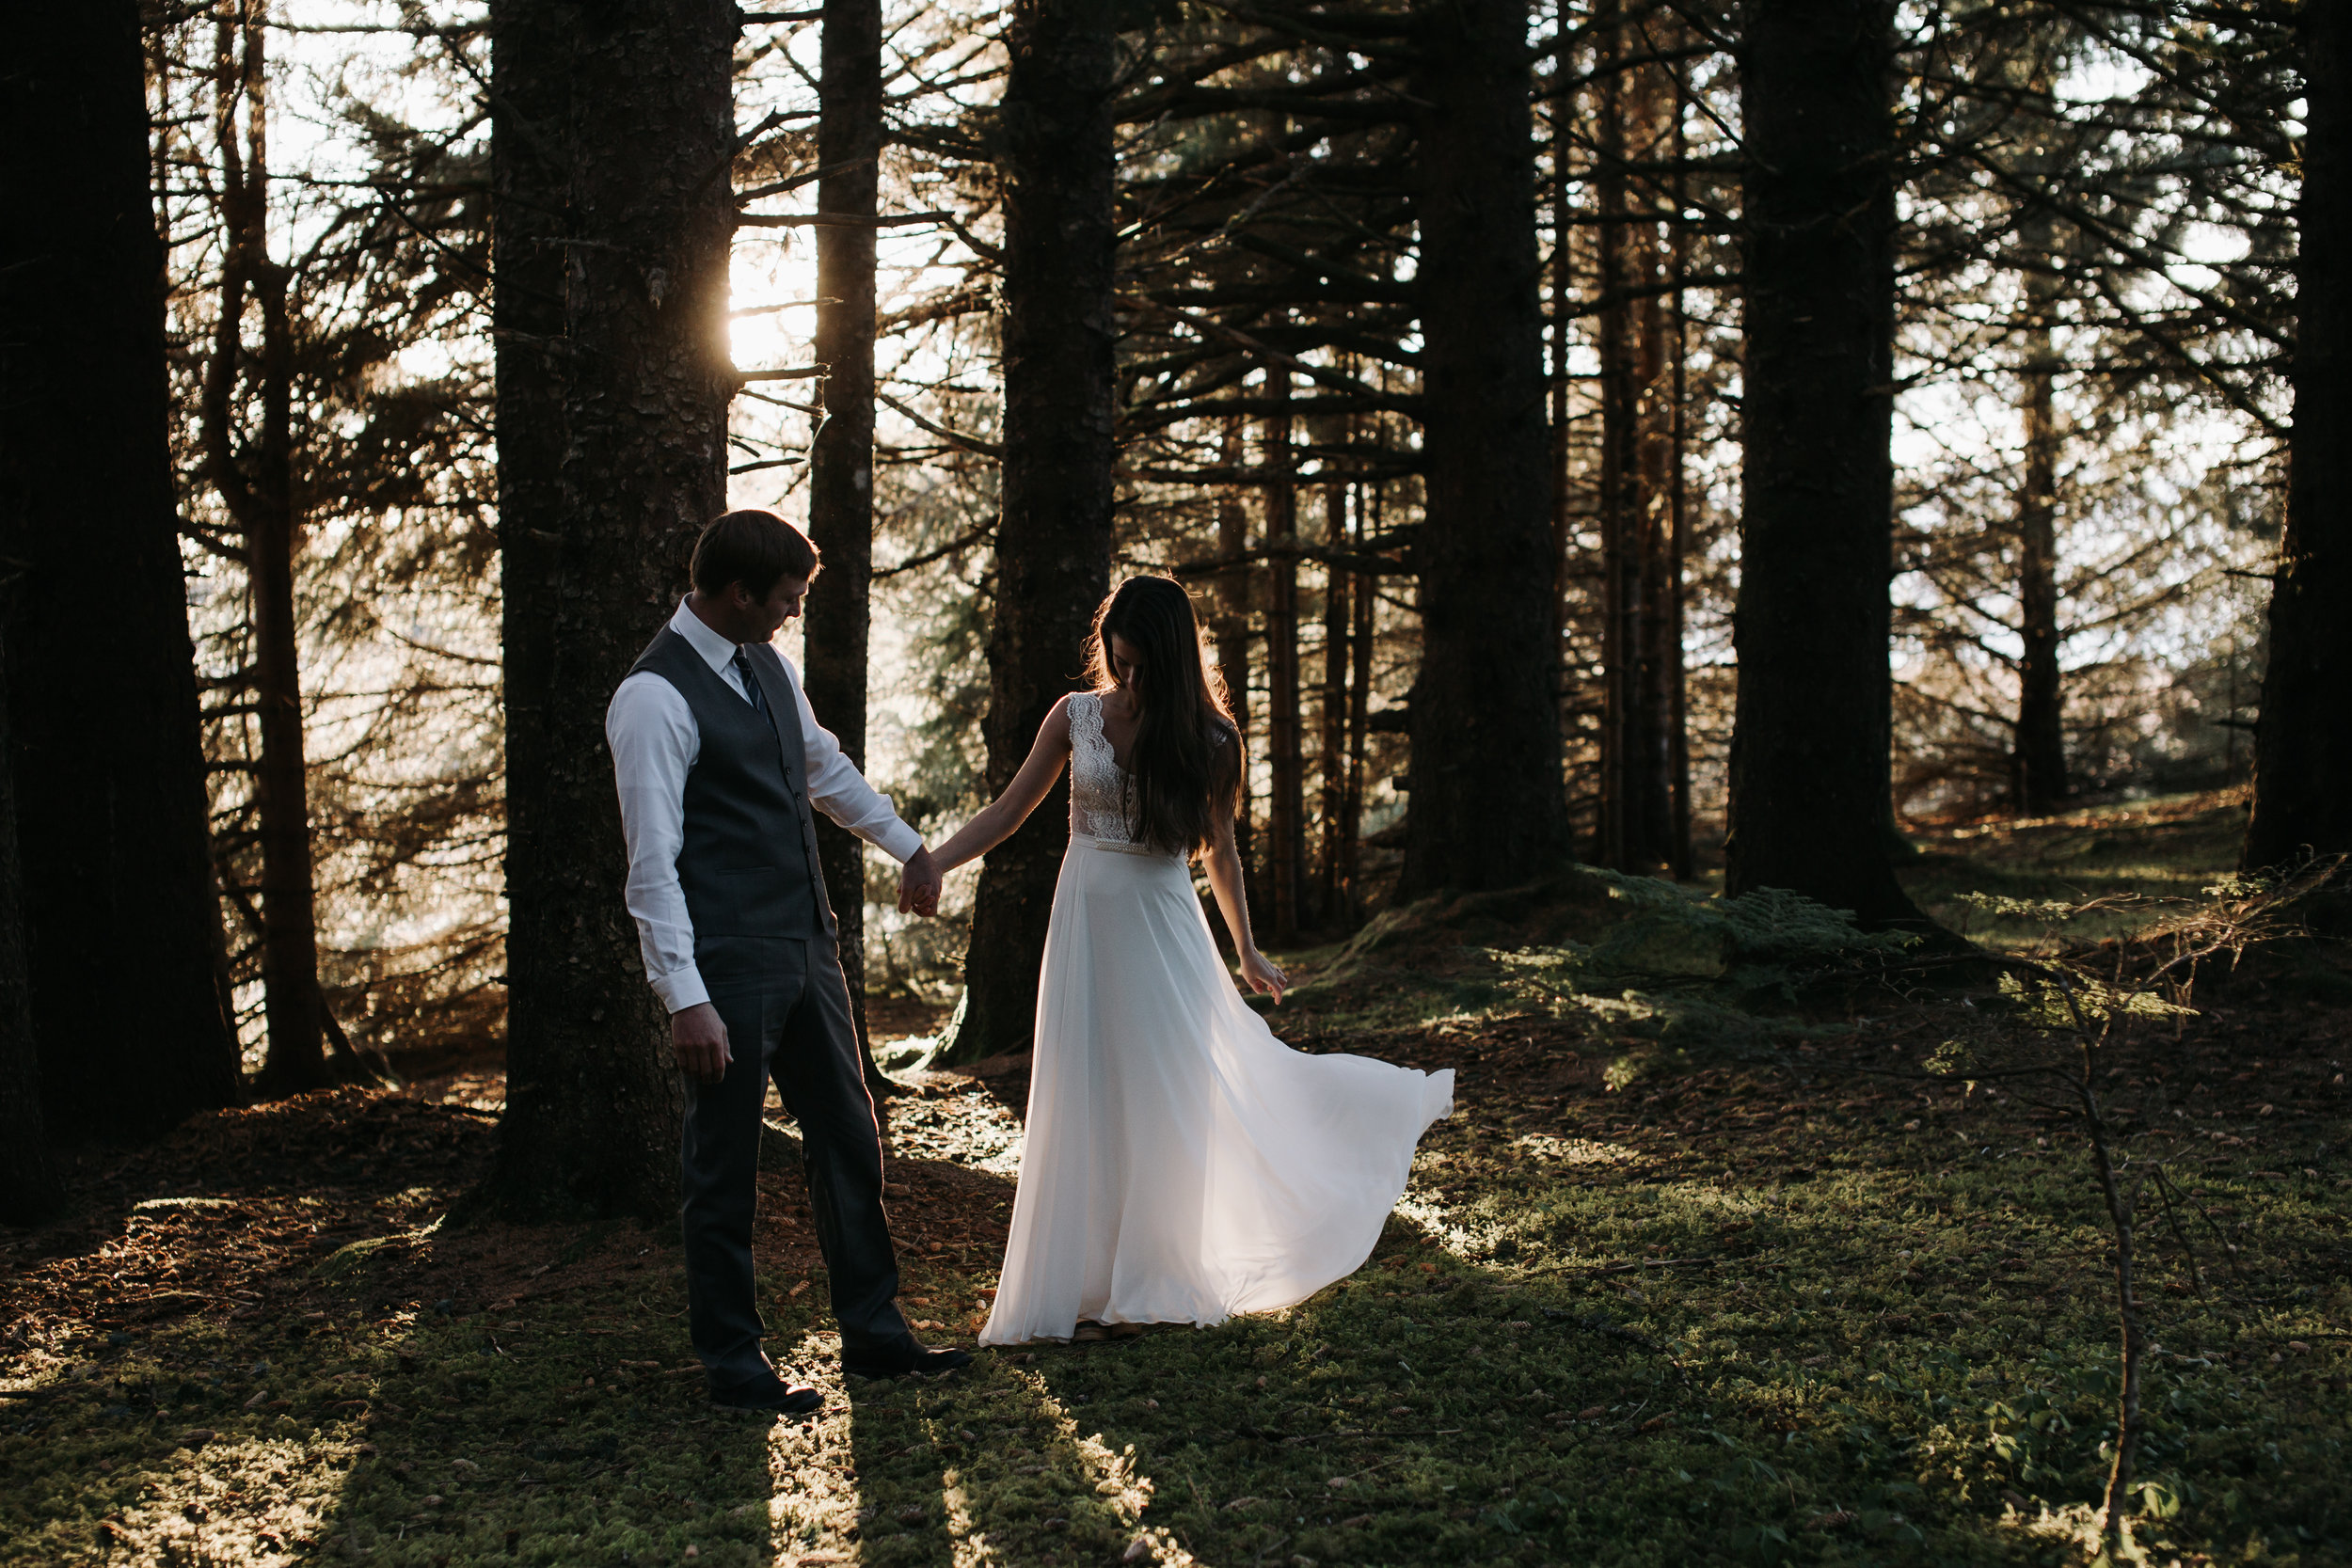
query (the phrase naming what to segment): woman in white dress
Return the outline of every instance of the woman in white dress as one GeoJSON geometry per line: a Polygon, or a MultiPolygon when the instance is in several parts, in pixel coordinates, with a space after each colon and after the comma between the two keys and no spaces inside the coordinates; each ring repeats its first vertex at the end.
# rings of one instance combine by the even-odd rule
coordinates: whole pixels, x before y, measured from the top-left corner
{"type": "Polygon", "coordinates": [[[1006,1257],[983,1345],[1134,1332],[1148,1323],[1214,1324],[1235,1313],[1288,1307],[1360,1267],[1406,1183],[1419,1134],[1452,1109],[1453,1072],[1423,1073],[1356,1055],[1303,1055],[1280,1043],[1238,991],[1218,956],[1188,869],[1197,852],[1237,946],[1244,981],[1279,1001],[1287,978],[1252,943],[1233,830],[1243,750],[1184,589],[1167,578],[1126,579],[1099,609],[1089,646],[1090,689],[1062,699],[1044,721],[1029,757],[1004,793],[934,853],[943,870],[974,859],[1009,835],[1050,790],[1066,761],[1072,766],[1070,844],[1058,879],[1041,973],[1025,1141],[1006,1257]]]}

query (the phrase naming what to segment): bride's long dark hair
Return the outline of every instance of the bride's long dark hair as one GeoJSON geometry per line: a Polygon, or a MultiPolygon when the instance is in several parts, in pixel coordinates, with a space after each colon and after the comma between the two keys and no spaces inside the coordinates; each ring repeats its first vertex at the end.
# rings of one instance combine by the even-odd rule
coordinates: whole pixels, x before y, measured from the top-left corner
{"type": "Polygon", "coordinates": [[[1130,826],[1137,840],[1173,853],[1190,853],[1211,841],[1218,812],[1233,813],[1242,773],[1242,751],[1221,674],[1207,655],[1189,594],[1171,578],[1145,576],[1126,578],[1099,606],[1087,644],[1089,686],[1098,693],[1119,688],[1107,645],[1114,635],[1125,641],[1137,655],[1131,690],[1139,721],[1129,756],[1130,826]]]}

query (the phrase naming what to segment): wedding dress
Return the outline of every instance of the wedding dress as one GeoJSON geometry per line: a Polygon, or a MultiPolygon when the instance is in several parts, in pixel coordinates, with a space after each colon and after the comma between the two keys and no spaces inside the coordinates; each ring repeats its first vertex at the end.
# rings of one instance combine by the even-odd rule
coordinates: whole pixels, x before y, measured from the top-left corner
{"type": "Polygon", "coordinates": [[[1429,1074],[1351,1054],[1305,1055],[1283,1045],[1242,997],[1219,956],[1184,859],[1132,841],[1122,775],[1103,729],[1101,697],[1088,692],[1068,699],[1072,748],[1071,839],[1059,875],[1043,960],[1024,1151],[998,1294],[979,1342],[993,1346],[1071,1337],[1077,1322],[1216,1323],[1232,1314],[1288,1307],[1361,1266],[1406,1182],[1414,1147],[1425,1127],[1452,1112],[1453,1071],[1429,1074]]]}

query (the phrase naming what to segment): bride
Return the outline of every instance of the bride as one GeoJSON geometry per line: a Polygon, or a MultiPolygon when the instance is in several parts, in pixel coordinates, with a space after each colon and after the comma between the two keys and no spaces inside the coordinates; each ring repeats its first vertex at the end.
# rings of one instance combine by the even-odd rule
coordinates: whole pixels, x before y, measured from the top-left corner
{"type": "Polygon", "coordinates": [[[1205,1323],[1296,1303],[1361,1265],[1406,1183],[1417,1137],[1452,1109],[1453,1072],[1424,1073],[1354,1055],[1304,1055],[1282,1045],[1238,992],[1218,956],[1188,870],[1197,852],[1238,949],[1243,980],[1279,1002],[1287,977],[1253,945],[1232,825],[1244,773],[1241,745],[1184,589],[1165,577],[1125,579],[1098,610],[1088,647],[1089,689],[1062,698],[1042,723],[1031,753],[1004,793],[934,853],[942,870],[970,861],[1007,838],[1047,794],[1067,760],[1072,768],[1070,841],[1056,891],[1041,980],[1025,1144],[998,1292],[982,1344],[1136,1333],[1146,1323],[1205,1323]]]}

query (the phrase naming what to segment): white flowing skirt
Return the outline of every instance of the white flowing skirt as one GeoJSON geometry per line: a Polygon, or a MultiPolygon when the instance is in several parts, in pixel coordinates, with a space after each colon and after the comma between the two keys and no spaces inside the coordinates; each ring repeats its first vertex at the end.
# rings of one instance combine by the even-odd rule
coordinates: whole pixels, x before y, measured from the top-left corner
{"type": "Polygon", "coordinates": [[[1041,974],[1025,1147],[998,1294],[979,1342],[990,1346],[1071,1337],[1077,1322],[1216,1323],[1232,1314],[1291,1306],[1361,1266],[1406,1182],[1418,1136],[1452,1110],[1453,1071],[1425,1073],[1357,1055],[1307,1055],[1284,1046],[1243,998],[1224,965],[1183,862],[1073,834],[1059,875],[1041,974]]]}

